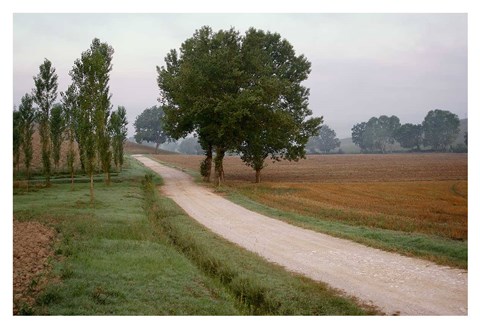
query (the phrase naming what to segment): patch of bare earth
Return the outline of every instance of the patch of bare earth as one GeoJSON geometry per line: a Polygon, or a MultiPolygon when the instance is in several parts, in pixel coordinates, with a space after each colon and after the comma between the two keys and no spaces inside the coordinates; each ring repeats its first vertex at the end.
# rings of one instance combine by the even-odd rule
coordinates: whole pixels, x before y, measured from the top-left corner
{"type": "Polygon", "coordinates": [[[48,259],[53,255],[52,245],[55,238],[55,231],[48,227],[37,222],[20,222],[13,220],[13,227],[13,314],[20,314],[21,310],[32,306],[35,297],[45,283],[46,279],[45,275],[48,271],[49,263],[48,259]]]}

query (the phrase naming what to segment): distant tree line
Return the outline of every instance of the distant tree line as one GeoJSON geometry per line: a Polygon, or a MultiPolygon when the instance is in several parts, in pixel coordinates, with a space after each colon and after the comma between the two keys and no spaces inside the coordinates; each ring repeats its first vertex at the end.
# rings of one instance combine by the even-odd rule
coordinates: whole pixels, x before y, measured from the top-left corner
{"type": "Polygon", "coordinates": [[[13,127],[14,141],[13,146],[15,166],[18,173],[20,152],[23,150],[27,181],[27,186],[30,175],[30,168],[33,154],[32,141],[34,130],[38,129],[41,141],[42,165],[47,187],[49,187],[53,160],[54,172],[57,172],[60,160],[62,144],[67,140],[68,146],[66,160],[73,188],[77,148],[82,171],[90,177],[90,193],[91,203],[94,199],[93,176],[96,172],[104,172],[106,185],[110,183],[111,162],[114,162],[117,172],[123,168],[123,149],[127,134],[127,121],[125,108],[121,106],[112,113],[111,96],[109,89],[109,75],[112,68],[111,62],[114,51],[112,47],[95,38],[89,49],[82,53],[80,58],[76,60],[70,74],[72,82],[65,92],[60,92],[61,102],[57,104],[58,77],[51,62],[47,59],[40,65],[38,75],[34,77],[34,87],[31,94],[24,94],[17,112],[14,108],[13,119],[13,127]]]}
{"type": "MultiPolygon", "coordinates": [[[[361,152],[375,152],[384,153],[390,151],[392,146],[395,142],[399,143],[401,147],[409,149],[413,151],[420,151],[422,146],[428,148],[432,151],[444,152],[449,150],[449,146],[454,150],[451,146],[459,133],[460,120],[457,115],[445,110],[430,110],[421,124],[410,124],[412,123],[401,124],[399,118],[395,116],[388,117],[384,115],[379,117],[372,117],[366,122],[362,122],[353,126],[352,131],[352,142],[361,148],[361,152]]],[[[465,145],[467,144],[466,135],[465,137],[465,145]]]]}
{"type": "Polygon", "coordinates": [[[306,145],[306,149],[308,153],[329,153],[340,146],[341,144],[340,140],[336,136],[336,132],[327,125],[325,123],[320,129],[318,135],[315,135],[310,138],[306,145]]]}
{"type": "MultiPolygon", "coordinates": [[[[238,153],[245,164],[253,168],[256,173],[256,181],[260,182],[260,172],[265,166],[265,161],[268,157],[275,161],[282,160],[297,160],[305,157],[305,145],[310,137],[317,134],[322,118],[311,118],[312,112],[308,107],[309,90],[300,84],[309,76],[311,64],[303,55],[297,56],[291,44],[276,33],[265,32],[251,28],[242,36],[234,29],[215,32],[209,27],[205,26],[195,32],[192,37],[183,42],[179,50],[172,49],[165,58],[165,66],[157,67],[160,102],[162,111],[161,124],[168,138],[175,139],[183,138],[193,133],[197,136],[205,155],[200,171],[206,181],[210,181],[213,165],[215,181],[219,185],[224,179],[223,158],[228,151],[238,153]]],[[[143,113],[136,119],[136,128],[141,139],[148,140],[140,136],[144,133],[139,126],[143,113]]]]}

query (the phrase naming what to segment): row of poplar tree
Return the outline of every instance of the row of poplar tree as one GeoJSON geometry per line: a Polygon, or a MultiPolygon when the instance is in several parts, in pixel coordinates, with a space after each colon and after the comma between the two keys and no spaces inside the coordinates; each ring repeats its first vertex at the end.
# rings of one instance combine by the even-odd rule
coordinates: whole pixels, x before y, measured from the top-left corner
{"type": "Polygon", "coordinates": [[[77,148],[82,170],[90,177],[90,194],[92,203],[94,199],[93,177],[96,172],[104,172],[106,185],[110,183],[110,175],[112,158],[117,170],[121,170],[123,163],[123,148],[127,133],[126,109],[122,106],[112,113],[111,96],[109,89],[109,76],[112,69],[112,57],[115,50],[95,37],[89,49],[82,53],[80,58],[75,61],[72,69],[69,73],[72,81],[65,92],[60,92],[62,103],[57,103],[58,76],[51,62],[47,59],[40,65],[38,75],[34,77],[34,87],[31,94],[26,94],[22,97],[18,111],[14,111],[14,140],[13,147],[15,164],[18,170],[20,154],[22,149],[28,182],[33,154],[32,139],[36,127],[40,135],[42,164],[47,186],[49,186],[52,173],[52,159],[56,169],[60,160],[62,142],[68,141],[67,164],[73,186],[77,148]]]}

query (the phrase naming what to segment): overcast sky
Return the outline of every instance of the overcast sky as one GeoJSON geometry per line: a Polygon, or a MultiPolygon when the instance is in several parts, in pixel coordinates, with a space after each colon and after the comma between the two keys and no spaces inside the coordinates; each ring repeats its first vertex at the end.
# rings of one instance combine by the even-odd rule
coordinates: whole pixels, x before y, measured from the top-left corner
{"type": "Polygon", "coordinates": [[[126,106],[129,122],[129,137],[134,134],[132,122],[144,109],[157,104],[159,92],[156,82],[156,66],[164,66],[164,57],[170,49],[177,48],[201,26],[208,25],[216,30],[234,27],[243,34],[249,27],[277,32],[291,43],[298,54],[304,54],[312,64],[312,71],[305,85],[310,88],[310,107],[316,116],[323,115],[325,123],[335,130],[340,138],[349,137],[354,124],[379,115],[397,115],[403,123],[420,123],[430,109],[448,109],[462,118],[467,118],[467,14],[14,14],[13,19],[13,103],[18,105],[22,96],[33,88],[33,76],[37,74],[39,66],[46,57],[53,63],[59,77],[59,91],[64,91],[70,82],[69,72],[75,60],[88,48],[95,37],[110,44],[115,50],[110,86],[114,110],[119,105],[126,106]]]}

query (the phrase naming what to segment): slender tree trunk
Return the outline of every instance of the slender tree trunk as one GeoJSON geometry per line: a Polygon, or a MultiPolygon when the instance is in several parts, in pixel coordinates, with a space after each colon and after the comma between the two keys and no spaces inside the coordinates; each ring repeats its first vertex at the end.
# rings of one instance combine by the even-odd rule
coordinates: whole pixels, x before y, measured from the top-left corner
{"type": "MultiPolygon", "coordinates": [[[[71,189],[73,192],[74,188],[74,179],[75,167],[74,169],[75,161],[75,156],[74,145],[74,141],[72,137],[70,137],[69,146],[68,164],[69,166],[71,177],[71,189]]],[[[73,135],[72,133],[71,136],[73,135]]]]}
{"type": "Polygon", "coordinates": [[[206,167],[206,174],[204,177],[204,181],[206,182],[210,182],[211,176],[212,163],[212,159],[213,155],[212,146],[209,146],[206,153],[206,157],[205,161],[206,167]]]}
{"type": "Polygon", "coordinates": [[[26,170],[27,186],[27,193],[29,190],[29,175],[30,177],[29,167],[27,167],[26,170]]]}
{"type": "Polygon", "coordinates": [[[261,169],[256,169],[255,172],[256,170],[256,174],[255,181],[256,183],[260,183],[261,173],[261,169]]]}
{"type": "Polygon", "coordinates": [[[90,172],[90,203],[92,207],[94,203],[94,189],[93,176],[93,172],[90,172]]]}
{"type": "Polygon", "coordinates": [[[216,154],[214,162],[215,162],[215,182],[216,186],[220,186],[223,181],[224,183],[224,178],[223,161],[225,154],[225,150],[221,147],[217,147],[216,150],[216,154]]]}
{"type": "Polygon", "coordinates": [[[71,189],[73,192],[74,188],[74,172],[72,169],[71,174],[71,189]]]}
{"type": "Polygon", "coordinates": [[[19,170],[19,155],[17,155],[16,158],[16,165],[15,178],[18,174],[19,170]]]}
{"type": "Polygon", "coordinates": [[[156,143],[155,152],[157,155],[158,153],[158,149],[160,144],[158,143],[156,143]]]}

